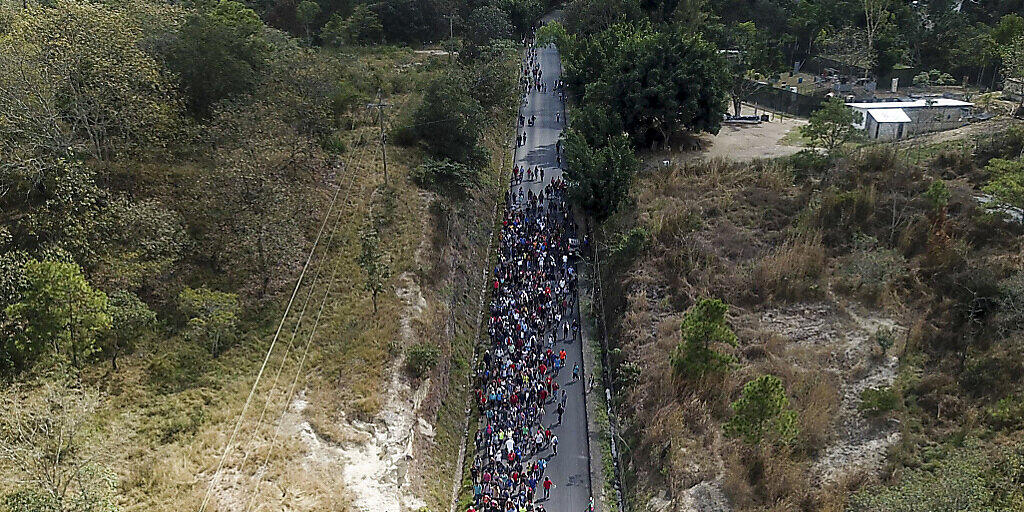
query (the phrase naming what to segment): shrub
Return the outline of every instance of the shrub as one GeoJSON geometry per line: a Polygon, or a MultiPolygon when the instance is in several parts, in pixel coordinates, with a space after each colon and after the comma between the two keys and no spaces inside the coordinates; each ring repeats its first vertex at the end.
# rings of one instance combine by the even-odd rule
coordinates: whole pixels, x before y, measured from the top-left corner
{"type": "Polygon", "coordinates": [[[748,444],[758,444],[766,437],[770,437],[775,443],[788,444],[794,441],[799,433],[797,413],[789,408],[789,401],[781,380],[773,375],[764,375],[747,383],[743,388],[741,397],[729,405],[735,415],[723,426],[727,436],[741,438],[748,444]]]}
{"type": "Polygon", "coordinates": [[[411,172],[412,179],[421,187],[439,192],[455,192],[459,193],[477,184],[479,177],[478,171],[464,164],[445,159],[437,160],[429,158],[411,172]]]}
{"type": "Polygon", "coordinates": [[[1008,160],[995,158],[991,160],[985,168],[992,178],[982,189],[984,192],[992,195],[998,201],[1019,208],[1024,208],[1024,161],[1018,160],[1008,160]]]}
{"type": "Polygon", "coordinates": [[[621,234],[613,249],[613,257],[623,262],[630,262],[644,251],[648,245],[650,237],[648,230],[641,226],[637,226],[625,233],[621,234]]]}
{"type": "Polygon", "coordinates": [[[165,393],[172,393],[179,392],[197,384],[209,357],[208,352],[201,347],[193,344],[184,344],[174,349],[170,349],[166,345],[162,347],[160,353],[154,355],[148,365],[147,371],[148,383],[159,391],[165,393]]]}
{"type": "Polygon", "coordinates": [[[1007,457],[994,458],[985,453],[974,440],[968,440],[965,448],[953,449],[929,466],[918,469],[907,469],[895,485],[875,485],[861,489],[851,497],[847,510],[851,512],[883,512],[1018,510],[1019,490],[1013,488],[1015,480],[1019,477],[1019,468],[1007,463],[1011,461],[1019,463],[1019,457],[1014,459],[1007,457]]]}
{"type": "Polygon", "coordinates": [[[882,327],[877,330],[874,335],[874,339],[879,348],[883,357],[894,344],[896,335],[894,329],[882,327]]]}
{"type": "Polygon", "coordinates": [[[869,237],[859,237],[855,243],[855,249],[852,253],[841,258],[835,269],[835,286],[838,291],[855,295],[870,303],[875,303],[886,289],[892,286],[893,282],[906,274],[906,260],[896,251],[882,247],[876,247],[876,239],[869,237]]]}
{"type": "Polygon", "coordinates": [[[787,159],[795,174],[799,178],[805,178],[811,176],[819,176],[825,173],[830,167],[831,161],[827,156],[815,150],[809,149],[804,149],[792,155],[787,159]]]}
{"type": "Polygon", "coordinates": [[[876,194],[874,188],[860,188],[846,192],[835,188],[831,188],[822,192],[815,203],[808,208],[804,221],[808,228],[821,230],[823,240],[829,247],[840,247],[849,243],[855,233],[864,232],[868,228],[877,204],[876,194]]]}
{"type": "Polygon", "coordinates": [[[1010,395],[1001,399],[986,410],[986,420],[993,428],[1005,430],[1007,429],[1018,430],[1024,423],[1024,402],[1020,395],[1010,395]]]}
{"type": "Polygon", "coordinates": [[[1012,276],[999,282],[1000,293],[999,306],[1000,309],[999,314],[1000,324],[1011,330],[1019,330],[1024,328],[1024,272],[1017,272],[1012,276]]]}
{"type": "Polygon", "coordinates": [[[429,344],[425,342],[419,342],[409,348],[407,353],[406,366],[407,370],[416,378],[420,378],[424,376],[437,365],[440,354],[440,350],[437,346],[429,344]]]}
{"type": "Polygon", "coordinates": [[[469,165],[481,166],[486,163],[487,151],[479,142],[482,136],[481,127],[485,125],[484,110],[457,76],[439,76],[429,84],[422,100],[413,115],[415,125],[413,129],[418,139],[424,143],[429,154],[437,159],[446,159],[469,165]]]}
{"type": "Polygon", "coordinates": [[[860,395],[861,401],[858,405],[858,410],[862,413],[870,417],[877,417],[895,410],[899,405],[899,399],[897,393],[890,387],[882,387],[880,388],[868,388],[862,391],[860,395]]]}

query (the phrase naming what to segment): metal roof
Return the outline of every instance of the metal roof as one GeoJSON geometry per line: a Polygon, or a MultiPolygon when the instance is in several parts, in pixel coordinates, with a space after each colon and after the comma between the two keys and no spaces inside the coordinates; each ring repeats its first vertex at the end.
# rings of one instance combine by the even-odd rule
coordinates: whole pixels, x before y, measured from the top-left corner
{"type": "Polygon", "coordinates": [[[901,108],[917,108],[929,106],[934,107],[968,107],[973,106],[973,103],[946,98],[936,98],[927,100],[931,105],[927,104],[925,99],[896,101],[865,102],[851,103],[845,104],[850,107],[869,110],[901,108]]]}
{"type": "Polygon", "coordinates": [[[902,108],[890,108],[886,109],[869,109],[867,113],[879,123],[901,123],[910,122],[911,120],[902,108]]]}

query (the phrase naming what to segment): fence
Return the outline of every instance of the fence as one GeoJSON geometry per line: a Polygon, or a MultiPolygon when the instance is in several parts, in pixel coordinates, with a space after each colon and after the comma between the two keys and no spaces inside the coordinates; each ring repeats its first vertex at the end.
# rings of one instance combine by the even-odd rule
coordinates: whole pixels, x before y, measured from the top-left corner
{"type": "Polygon", "coordinates": [[[820,96],[812,96],[764,85],[753,89],[755,90],[743,100],[765,109],[801,117],[809,117],[811,113],[819,108],[824,98],[820,96]]]}

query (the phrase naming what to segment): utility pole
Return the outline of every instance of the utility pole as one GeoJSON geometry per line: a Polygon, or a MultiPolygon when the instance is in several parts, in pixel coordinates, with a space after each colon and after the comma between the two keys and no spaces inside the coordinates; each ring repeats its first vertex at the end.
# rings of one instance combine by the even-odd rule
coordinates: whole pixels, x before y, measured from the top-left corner
{"type": "Polygon", "coordinates": [[[452,64],[452,54],[455,48],[454,41],[454,15],[450,14],[445,16],[449,19],[450,25],[450,35],[447,52],[448,52],[448,62],[450,68],[452,64]]]}
{"type": "Polygon", "coordinates": [[[367,104],[367,108],[374,108],[378,109],[378,120],[380,131],[380,143],[382,155],[384,181],[386,187],[388,184],[387,163],[386,154],[386,134],[383,121],[383,109],[392,106],[382,101],[382,91],[378,88],[377,102],[375,103],[367,104]]]}

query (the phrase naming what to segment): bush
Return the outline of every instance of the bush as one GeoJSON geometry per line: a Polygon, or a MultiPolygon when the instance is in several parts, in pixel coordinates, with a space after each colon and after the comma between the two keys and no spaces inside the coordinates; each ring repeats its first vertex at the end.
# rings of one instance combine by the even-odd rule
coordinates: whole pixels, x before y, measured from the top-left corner
{"type": "Polygon", "coordinates": [[[726,436],[742,438],[747,444],[758,444],[766,437],[780,444],[788,444],[794,441],[799,433],[797,413],[789,408],[789,401],[781,380],[773,375],[764,375],[747,383],[743,388],[741,397],[730,405],[735,414],[724,426],[726,436]]]}
{"type": "Polygon", "coordinates": [[[884,387],[882,388],[869,388],[862,391],[860,395],[861,402],[858,406],[858,410],[862,413],[870,417],[877,417],[895,410],[899,405],[899,399],[897,393],[890,387],[884,387]]]}
{"type": "Polygon", "coordinates": [[[895,485],[875,485],[861,489],[851,497],[847,510],[851,512],[890,512],[1018,510],[1019,489],[1014,489],[1019,475],[1019,457],[993,457],[983,451],[975,440],[968,440],[964,448],[953,449],[929,466],[918,469],[907,469],[895,485]]]}
{"type": "Polygon", "coordinates": [[[413,170],[411,176],[414,182],[421,187],[443,193],[448,192],[460,193],[478,183],[479,177],[479,171],[461,163],[448,160],[437,160],[429,158],[413,170]]]}
{"type": "Polygon", "coordinates": [[[890,328],[883,328],[878,329],[875,333],[874,338],[876,343],[879,347],[882,355],[884,356],[893,345],[895,344],[896,334],[894,330],[890,328]]]}
{"type": "Polygon", "coordinates": [[[862,237],[855,244],[855,251],[840,259],[835,271],[835,284],[837,291],[854,295],[869,303],[876,303],[884,291],[892,287],[892,283],[906,274],[906,260],[896,251],[882,247],[876,247],[876,241],[872,238],[862,237]]]}
{"type": "Polygon", "coordinates": [[[799,178],[804,178],[812,176],[819,176],[825,173],[831,167],[831,161],[828,156],[818,151],[811,149],[804,149],[792,155],[787,159],[795,174],[799,178]]]}
{"type": "Polygon", "coordinates": [[[1002,430],[1019,430],[1024,423],[1024,402],[1020,395],[1011,395],[1001,399],[995,404],[986,410],[986,421],[994,428],[1002,430]]]}
{"type": "Polygon", "coordinates": [[[1009,330],[1019,330],[1024,328],[1024,272],[1018,272],[1009,278],[1000,281],[999,286],[1000,290],[999,309],[999,318],[1000,324],[1009,330]]]}
{"type": "Polygon", "coordinates": [[[633,228],[627,232],[620,235],[619,239],[613,248],[612,256],[621,262],[630,262],[644,251],[648,245],[650,238],[650,233],[643,227],[639,226],[633,228]]]}
{"type": "Polygon", "coordinates": [[[487,159],[487,151],[480,143],[481,135],[481,127],[485,125],[484,110],[458,76],[439,76],[430,83],[421,103],[415,111],[413,118],[415,124],[414,131],[418,139],[424,143],[429,154],[438,159],[446,159],[468,165],[481,166],[485,164],[487,159]]]}
{"type": "Polygon", "coordinates": [[[183,344],[179,348],[170,350],[165,345],[161,350],[149,363],[147,372],[149,384],[162,393],[172,393],[179,392],[197,384],[207,361],[209,360],[208,352],[201,347],[193,344],[183,344]]]}
{"type": "Polygon", "coordinates": [[[147,430],[161,443],[168,443],[194,434],[206,418],[206,408],[212,404],[212,399],[200,390],[195,392],[191,391],[178,394],[158,402],[144,412],[147,421],[143,428],[147,430]]]}
{"type": "Polygon", "coordinates": [[[424,376],[437,365],[440,354],[439,348],[433,345],[423,342],[419,342],[412,346],[407,352],[406,367],[412,376],[419,378],[424,376]]]}
{"type": "Polygon", "coordinates": [[[822,192],[817,201],[810,206],[804,220],[808,228],[817,229],[821,231],[824,242],[830,247],[841,247],[849,243],[855,233],[866,231],[870,224],[877,202],[874,188],[861,188],[849,191],[842,191],[835,188],[831,188],[822,192]]]}

